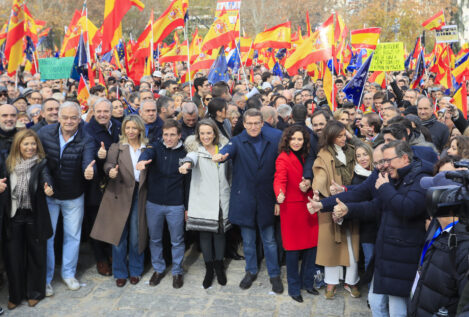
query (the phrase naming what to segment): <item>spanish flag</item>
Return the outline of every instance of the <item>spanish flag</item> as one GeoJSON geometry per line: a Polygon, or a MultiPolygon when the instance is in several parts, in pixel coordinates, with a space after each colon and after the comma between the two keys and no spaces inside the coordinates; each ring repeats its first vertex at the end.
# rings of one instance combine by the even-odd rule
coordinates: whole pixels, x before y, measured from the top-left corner
{"type": "Polygon", "coordinates": [[[427,30],[440,30],[443,25],[444,27],[445,23],[445,18],[443,10],[442,10],[427,20],[422,23],[422,27],[426,29],[427,30]]]}
{"type": "Polygon", "coordinates": [[[289,75],[292,76],[296,74],[300,68],[305,67],[314,62],[322,61],[327,60],[332,58],[332,46],[328,39],[328,32],[333,29],[328,27],[325,29],[321,29],[313,33],[311,37],[304,39],[304,41],[291,55],[287,57],[284,67],[286,68],[289,75]]]}
{"type": "Polygon", "coordinates": [[[351,30],[351,44],[354,49],[360,49],[362,48],[375,50],[380,34],[381,28],[373,27],[375,28],[370,28],[355,30],[351,30]]]}
{"type": "Polygon", "coordinates": [[[455,78],[457,82],[461,81],[463,76],[468,76],[469,74],[469,53],[465,55],[457,61],[456,62],[456,66],[454,70],[453,69],[452,74],[455,78]]]}
{"type": "Polygon", "coordinates": [[[114,37],[114,34],[120,25],[123,18],[132,6],[136,6],[141,12],[145,6],[140,0],[105,0],[104,19],[102,27],[103,36],[102,41],[102,52],[109,52],[112,48],[112,41],[114,37]]]}
{"type": "Polygon", "coordinates": [[[23,38],[25,34],[24,19],[23,0],[14,0],[13,2],[7,36],[6,37],[5,51],[5,56],[8,61],[8,75],[10,76],[14,74],[17,70],[22,62],[23,56],[23,38]]]}
{"type": "Polygon", "coordinates": [[[163,41],[163,39],[167,36],[176,28],[180,26],[183,27],[184,25],[184,21],[187,11],[188,4],[188,0],[173,0],[169,7],[165,11],[155,22],[153,25],[153,43],[157,44],[163,41]]]}
{"type": "Polygon", "coordinates": [[[5,41],[7,36],[7,32],[8,22],[3,25],[3,26],[0,30],[0,46],[2,46],[5,41]]]}
{"type": "Polygon", "coordinates": [[[278,48],[276,49],[285,48],[291,48],[291,22],[287,22],[282,24],[278,25],[258,34],[254,40],[253,49],[270,48],[278,48]]]}
{"type": "Polygon", "coordinates": [[[386,88],[385,73],[386,72],[380,71],[375,71],[369,76],[368,81],[372,83],[376,83],[378,84],[384,89],[386,88]]]}
{"type": "Polygon", "coordinates": [[[455,92],[451,101],[459,110],[461,110],[466,120],[467,118],[467,92],[466,83],[465,79],[462,83],[461,87],[455,92]]]}
{"type": "Polygon", "coordinates": [[[228,44],[236,39],[237,33],[234,28],[230,21],[225,9],[223,9],[219,16],[213,23],[205,37],[202,46],[201,51],[207,51],[212,50],[228,44]]]}
{"type": "Polygon", "coordinates": [[[164,63],[182,61],[186,61],[187,63],[188,55],[188,50],[187,43],[185,40],[184,42],[180,44],[178,43],[169,51],[164,54],[164,55],[160,56],[159,61],[160,63],[164,63]]]}
{"type": "Polygon", "coordinates": [[[86,105],[88,99],[90,95],[84,79],[82,74],[79,82],[77,94],[77,100],[79,101],[80,105],[86,105]]]}
{"type": "Polygon", "coordinates": [[[191,66],[191,72],[194,72],[205,69],[210,69],[213,63],[217,57],[218,56],[218,52],[216,50],[212,50],[212,53],[210,54],[202,52],[199,55],[191,66]]]}
{"type": "Polygon", "coordinates": [[[140,35],[135,45],[132,49],[134,58],[142,58],[147,56],[148,55],[148,51],[150,48],[150,43],[152,43],[152,36],[151,32],[152,28],[152,20],[150,16],[150,19],[147,24],[145,28],[140,35]]]}
{"type": "Polygon", "coordinates": [[[86,15],[81,16],[80,12],[76,11],[76,13],[80,14],[80,17],[76,23],[73,27],[72,31],[69,33],[67,30],[66,40],[64,37],[64,42],[62,48],[63,55],[67,56],[75,54],[76,49],[78,45],[81,34],[83,33],[84,39],[89,39],[91,46],[92,40],[99,29],[88,19],[87,19],[86,15]]]}

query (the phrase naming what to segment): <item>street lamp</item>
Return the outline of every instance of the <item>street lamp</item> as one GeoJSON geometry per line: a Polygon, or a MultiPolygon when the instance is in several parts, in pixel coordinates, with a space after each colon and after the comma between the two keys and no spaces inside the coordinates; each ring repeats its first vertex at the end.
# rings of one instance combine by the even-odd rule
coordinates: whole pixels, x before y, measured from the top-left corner
{"type": "Polygon", "coordinates": [[[395,41],[397,41],[398,34],[400,30],[400,24],[398,18],[396,18],[394,19],[394,23],[391,27],[392,32],[395,34],[395,41]]]}

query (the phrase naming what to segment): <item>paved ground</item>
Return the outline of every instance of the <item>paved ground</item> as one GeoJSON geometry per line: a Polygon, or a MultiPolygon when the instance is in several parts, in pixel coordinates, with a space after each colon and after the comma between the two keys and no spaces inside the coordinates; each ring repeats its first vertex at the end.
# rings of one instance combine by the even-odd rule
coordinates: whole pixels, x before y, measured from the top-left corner
{"type": "MultiPolygon", "coordinates": [[[[303,291],[304,303],[296,303],[287,294],[285,266],[281,268],[285,289],[284,295],[271,294],[271,287],[265,267],[261,268],[258,278],[250,289],[245,291],[241,290],[238,285],[244,274],[244,261],[231,261],[227,270],[228,284],[222,287],[215,280],[211,289],[203,290],[202,283],[205,268],[201,254],[188,250],[184,264],[186,272],[183,288],[176,290],[172,288],[172,278],[169,272],[157,287],[150,287],[147,283],[153,271],[148,267],[140,283],[136,285],[127,284],[122,288],[116,288],[114,279],[98,275],[94,266],[90,249],[83,248],[80,256],[78,277],[83,286],[79,291],[69,291],[57,275],[52,284],[55,291],[55,295],[42,301],[34,308],[29,308],[26,302],[10,312],[6,308],[8,295],[7,286],[3,287],[0,292],[0,304],[6,311],[4,316],[103,316],[188,316],[257,316],[344,316],[349,317],[372,316],[366,304],[366,296],[358,299],[352,298],[340,287],[334,301],[325,301],[324,290],[320,290],[320,295],[315,297],[303,291]]],[[[362,293],[366,294],[366,290],[362,288],[362,293]]]]}

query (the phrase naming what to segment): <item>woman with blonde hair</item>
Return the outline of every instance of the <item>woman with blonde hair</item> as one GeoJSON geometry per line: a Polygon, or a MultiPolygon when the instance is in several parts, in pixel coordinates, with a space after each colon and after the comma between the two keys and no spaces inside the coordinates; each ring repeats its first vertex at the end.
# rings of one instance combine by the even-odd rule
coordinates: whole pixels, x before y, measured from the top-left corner
{"type": "Polygon", "coordinates": [[[5,258],[6,269],[8,277],[9,296],[8,309],[15,309],[25,297],[28,301],[29,306],[33,307],[45,296],[47,257],[47,241],[52,235],[52,227],[46,197],[54,194],[45,154],[43,147],[36,133],[28,128],[18,132],[14,137],[9,155],[6,161],[7,170],[6,175],[8,182],[6,190],[7,198],[6,214],[4,218],[6,231],[5,258]]]}
{"type": "MultiPolygon", "coordinates": [[[[345,283],[344,288],[351,293],[352,297],[359,297],[360,293],[357,286],[359,280],[358,271],[359,240],[358,221],[346,220],[337,223],[330,212],[322,212],[318,214],[319,224],[318,248],[317,252],[316,263],[325,267],[326,299],[333,299],[341,274],[342,266],[346,266],[345,283]]],[[[325,127],[319,143],[320,150],[313,166],[314,177],[312,187],[316,191],[323,197],[331,196],[330,188],[333,183],[346,186],[351,184],[354,175],[355,161],[355,152],[353,146],[346,143],[346,126],[339,121],[330,121],[325,127]]]]}
{"type": "Polygon", "coordinates": [[[147,230],[145,211],[146,196],[147,192],[145,184],[146,172],[137,170],[136,166],[139,157],[148,142],[145,136],[145,126],[143,120],[137,115],[127,115],[122,122],[120,141],[111,145],[104,166],[105,173],[110,177],[90,236],[95,239],[112,244],[112,270],[118,287],[124,287],[130,272],[130,283],[134,285],[139,282],[144,268],[144,251],[146,246],[147,230]]]}

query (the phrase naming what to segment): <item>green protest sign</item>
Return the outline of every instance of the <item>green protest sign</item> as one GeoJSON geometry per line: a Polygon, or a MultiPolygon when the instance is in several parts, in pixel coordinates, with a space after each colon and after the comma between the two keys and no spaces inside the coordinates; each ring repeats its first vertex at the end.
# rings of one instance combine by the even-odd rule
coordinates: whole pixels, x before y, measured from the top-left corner
{"type": "Polygon", "coordinates": [[[370,71],[396,71],[405,70],[404,63],[404,47],[403,42],[393,42],[389,43],[379,43],[376,48],[374,52],[373,59],[371,60],[370,71]]]}
{"type": "Polygon", "coordinates": [[[41,80],[48,80],[63,79],[71,77],[70,76],[74,60],[75,57],[65,57],[63,58],[50,58],[38,59],[39,65],[39,71],[41,75],[41,80]]]}

